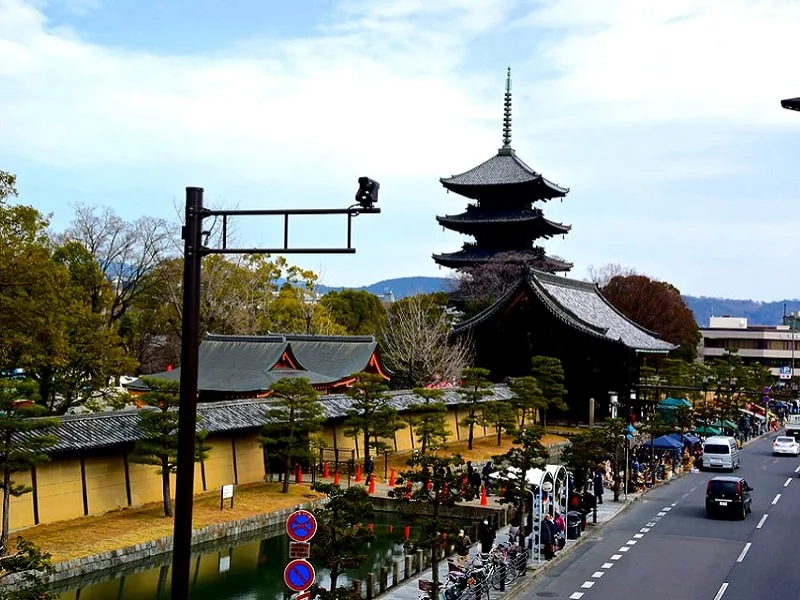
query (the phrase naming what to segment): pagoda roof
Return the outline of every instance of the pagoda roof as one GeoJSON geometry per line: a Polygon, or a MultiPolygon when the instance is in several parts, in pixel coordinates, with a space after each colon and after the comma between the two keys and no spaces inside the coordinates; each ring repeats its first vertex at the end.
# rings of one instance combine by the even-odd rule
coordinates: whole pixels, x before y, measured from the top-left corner
{"type": "Polygon", "coordinates": [[[502,194],[515,194],[515,189],[536,199],[548,199],[566,196],[569,190],[550,181],[534,170],[518,157],[511,147],[502,147],[496,155],[472,169],[448,178],[441,178],[440,181],[445,188],[464,196],[475,199],[485,197],[490,193],[489,189],[502,187],[502,194]]]}
{"type": "Polygon", "coordinates": [[[437,222],[446,227],[459,231],[464,226],[491,224],[504,225],[539,225],[538,229],[549,232],[545,235],[551,235],[567,233],[571,230],[571,226],[549,220],[545,218],[540,210],[527,208],[508,210],[483,210],[476,208],[459,214],[453,215],[436,216],[437,222]]]}
{"type": "MultiPolygon", "coordinates": [[[[266,392],[278,380],[285,377],[303,377],[308,379],[312,385],[330,385],[343,382],[353,374],[363,371],[371,364],[376,365],[379,372],[385,372],[377,359],[377,342],[373,336],[335,336],[289,335],[244,336],[207,334],[199,347],[198,391],[220,392],[266,392]]],[[[148,376],[165,380],[180,381],[180,368],[148,376]]],[[[137,379],[126,386],[133,390],[148,390],[147,386],[142,379],[137,379]]]]}
{"type": "Polygon", "coordinates": [[[525,275],[495,303],[474,317],[456,325],[453,330],[454,335],[467,332],[487,321],[514,302],[522,294],[528,294],[537,300],[554,316],[570,327],[582,333],[622,345],[637,352],[663,354],[673,351],[676,346],[658,338],[656,334],[640,326],[621,313],[604,297],[596,284],[561,277],[529,268],[525,275]]]}
{"type": "Polygon", "coordinates": [[[505,254],[510,255],[507,261],[516,263],[537,264],[543,270],[549,270],[557,272],[570,270],[574,264],[551,257],[541,255],[541,251],[533,248],[524,250],[492,249],[485,249],[474,247],[466,247],[457,252],[437,254],[432,255],[433,260],[443,266],[453,268],[463,268],[492,261],[505,254]]]}

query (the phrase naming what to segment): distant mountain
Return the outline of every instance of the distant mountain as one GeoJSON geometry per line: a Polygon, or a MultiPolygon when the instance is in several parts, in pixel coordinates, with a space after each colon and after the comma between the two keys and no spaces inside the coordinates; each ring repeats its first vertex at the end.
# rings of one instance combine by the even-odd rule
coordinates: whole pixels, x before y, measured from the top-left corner
{"type": "MultiPolygon", "coordinates": [[[[750,300],[741,300],[711,297],[699,297],[684,295],[684,300],[692,311],[700,327],[708,327],[710,316],[719,316],[746,317],[749,325],[776,325],[781,323],[783,314],[800,311],[800,299],[769,302],[750,300]]],[[[351,289],[365,290],[380,296],[390,291],[396,299],[420,293],[430,293],[447,290],[450,280],[442,277],[423,277],[407,277],[383,280],[369,285],[351,289]]],[[[324,293],[333,289],[340,290],[344,288],[319,286],[320,292],[324,293]]]]}

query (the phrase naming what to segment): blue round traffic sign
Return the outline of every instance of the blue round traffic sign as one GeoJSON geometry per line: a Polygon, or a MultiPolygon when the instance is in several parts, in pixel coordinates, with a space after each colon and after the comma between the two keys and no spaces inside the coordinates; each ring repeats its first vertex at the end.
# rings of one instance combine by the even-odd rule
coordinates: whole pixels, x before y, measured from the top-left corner
{"type": "Polygon", "coordinates": [[[317,521],[313,514],[305,510],[297,510],[288,517],[286,525],[286,530],[289,537],[293,540],[299,542],[307,542],[314,536],[317,530],[317,521]]]}
{"type": "Polygon", "coordinates": [[[304,559],[296,559],[288,563],[284,571],[284,583],[293,591],[298,592],[302,592],[312,585],[315,579],[315,571],[312,565],[304,559]]]}

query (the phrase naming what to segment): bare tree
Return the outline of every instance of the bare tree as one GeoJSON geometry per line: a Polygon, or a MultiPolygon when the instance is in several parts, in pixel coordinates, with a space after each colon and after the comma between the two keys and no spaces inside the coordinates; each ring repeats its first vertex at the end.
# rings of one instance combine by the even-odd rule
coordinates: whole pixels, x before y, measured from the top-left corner
{"type": "Polygon", "coordinates": [[[97,260],[103,273],[112,285],[113,297],[107,320],[108,324],[119,322],[135,299],[146,290],[148,275],[166,256],[168,249],[174,245],[173,235],[177,228],[169,225],[166,220],[147,216],[130,223],[123,220],[109,207],[101,208],[78,204],[74,206],[75,217],[62,238],[81,242],[97,260]]]}
{"type": "Polygon", "coordinates": [[[616,276],[626,277],[632,276],[637,274],[633,268],[625,267],[617,263],[607,263],[596,267],[590,264],[587,269],[589,280],[602,288],[606,286],[616,276]]]}
{"type": "Polygon", "coordinates": [[[392,305],[387,323],[382,333],[382,350],[387,366],[395,372],[399,381],[409,388],[420,387],[439,382],[455,382],[465,366],[469,364],[472,356],[472,345],[468,339],[451,340],[452,318],[444,305],[439,303],[430,295],[417,295],[405,298],[392,305]]]}

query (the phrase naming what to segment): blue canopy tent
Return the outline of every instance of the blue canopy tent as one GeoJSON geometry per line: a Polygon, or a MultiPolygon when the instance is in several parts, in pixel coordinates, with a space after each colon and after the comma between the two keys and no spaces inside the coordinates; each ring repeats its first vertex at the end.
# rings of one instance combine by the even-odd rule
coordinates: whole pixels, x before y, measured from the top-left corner
{"type": "Polygon", "coordinates": [[[652,442],[648,441],[643,444],[643,446],[657,448],[655,449],[674,450],[678,450],[682,449],[682,445],[679,439],[677,440],[669,435],[663,435],[654,439],[652,442]]]}
{"type": "MultiPolygon", "coordinates": [[[[683,444],[685,445],[690,444],[688,445],[699,443],[700,439],[696,436],[691,433],[683,433],[683,444]]],[[[670,433],[669,436],[679,441],[681,440],[681,433],[670,433]]]]}
{"type": "Polygon", "coordinates": [[[663,407],[672,407],[676,408],[681,407],[692,408],[692,403],[684,398],[676,398],[668,397],[658,403],[658,406],[663,407]]]}

